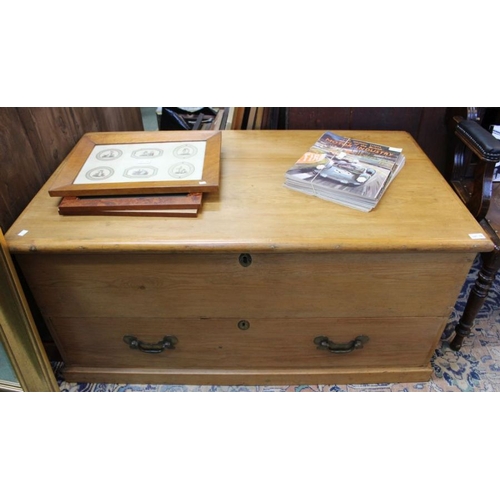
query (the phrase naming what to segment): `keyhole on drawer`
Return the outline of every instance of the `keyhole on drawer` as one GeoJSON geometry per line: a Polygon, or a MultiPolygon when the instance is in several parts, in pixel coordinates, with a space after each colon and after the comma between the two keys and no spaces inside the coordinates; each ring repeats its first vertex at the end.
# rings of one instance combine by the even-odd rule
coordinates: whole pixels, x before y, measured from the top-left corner
{"type": "Polygon", "coordinates": [[[246,253],[242,253],[244,254],[240,254],[239,259],[240,264],[244,267],[246,267],[250,266],[252,262],[252,258],[250,254],[246,253]]]}
{"type": "Polygon", "coordinates": [[[241,330],[247,330],[250,328],[250,324],[249,321],[245,320],[242,320],[238,322],[238,328],[241,330]]]}

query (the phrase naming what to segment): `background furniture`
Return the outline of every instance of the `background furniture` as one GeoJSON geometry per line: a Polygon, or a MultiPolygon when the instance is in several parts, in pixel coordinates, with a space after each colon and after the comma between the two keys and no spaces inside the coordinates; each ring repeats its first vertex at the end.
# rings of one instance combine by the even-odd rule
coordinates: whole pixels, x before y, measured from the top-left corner
{"type": "MultiPolygon", "coordinates": [[[[225,110],[225,114],[220,121],[219,129],[236,130],[267,130],[272,129],[287,130],[401,130],[410,133],[441,173],[445,173],[448,148],[448,132],[446,119],[450,108],[424,108],[386,107],[382,108],[358,107],[234,107],[230,108],[215,108],[225,110]]],[[[178,126],[174,123],[172,127],[166,126],[159,128],[166,129],[174,129],[178,126]]],[[[481,108],[481,114],[488,108],[481,108]]]]}
{"type": "Polygon", "coordinates": [[[447,153],[448,130],[446,122],[447,108],[389,107],[378,108],[366,107],[291,107],[287,108],[280,108],[280,122],[283,128],[294,130],[312,129],[321,130],[399,130],[409,132],[442,174],[445,170],[447,153]]]}
{"type": "Polygon", "coordinates": [[[476,282],[470,293],[464,312],[455,329],[456,334],[449,347],[455,350],[459,350],[464,340],[470,333],[477,315],[482,307],[494,280],[500,267],[500,184],[492,182],[495,166],[500,160],[500,141],[494,138],[487,129],[492,119],[496,121],[495,115],[485,116],[474,112],[468,114],[466,118],[462,116],[454,116],[450,121],[453,149],[447,174],[447,178],[466,206],[492,240],[494,244],[494,251],[481,254],[481,265],[476,282]]]}

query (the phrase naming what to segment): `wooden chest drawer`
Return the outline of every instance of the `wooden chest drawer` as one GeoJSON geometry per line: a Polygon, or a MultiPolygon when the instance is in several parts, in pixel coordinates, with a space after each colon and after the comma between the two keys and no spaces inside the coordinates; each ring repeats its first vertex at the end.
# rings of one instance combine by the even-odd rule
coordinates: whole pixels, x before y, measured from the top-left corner
{"type": "Polygon", "coordinates": [[[209,318],[233,315],[269,318],[304,317],[448,316],[461,284],[456,277],[466,275],[470,266],[470,256],[408,253],[402,254],[286,254],[222,254],[171,254],[41,255],[19,256],[19,261],[42,310],[47,316],[80,317],[170,317],[209,318]],[[240,263],[242,255],[251,260],[250,265],[240,263]]]}
{"type": "Polygon", "coordinates": [[[260,383],[278,373],[291,375],[295,371],[314,374],[310,379],[326,383],[334,374],[339,378],[350,372],[349,380],[356,380],[355,372],[365,375],[368,370],[380,376],[382,381],[391,372],[405,367],[406,375],[429,374],[428,362],[444,325],[442,318],[359,318],[271,319],[249,318],[244,329],[239,328],[240,319],[236,317],[220,319],[110,318],[57,318],[51,320],[51,327],[61,341],[61,349],[68,366],[65,374],[70,380],[89,379],[89,372],[106,373],[107,380],[122,382],[132,373],[149,382],[167,381],[177,383],[182,380],[201,384],[207,372],[216,372],[218,383],[241,383],[250,377],[253,383],[260,383]],[[321,337],[327,337],[333,350],[319,347],[321,337]],[[173,349],[162,346],[164,337],[174,338],[173,349]],[[140,346],[130,347],[129,337],[135,338],[140,346]],[[360,338],[360,347],[356,347],[355,341],[360,338]]]}

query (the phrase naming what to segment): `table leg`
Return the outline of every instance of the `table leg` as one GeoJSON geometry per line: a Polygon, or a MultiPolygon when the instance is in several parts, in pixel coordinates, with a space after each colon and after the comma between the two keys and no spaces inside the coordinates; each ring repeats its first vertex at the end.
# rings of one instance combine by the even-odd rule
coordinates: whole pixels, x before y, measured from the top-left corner
{"type": "Polygon", "coordinates": [[[476,317],[483,305],[500,267],[500,249],[496,248],[493,252],[481,254],[482,265],[479,271],[476,281],[467,301],[464,312],[455,329],[456,334],[450,345],[451,350],[459,351],[465,338],[469,336],[476,317]]]}

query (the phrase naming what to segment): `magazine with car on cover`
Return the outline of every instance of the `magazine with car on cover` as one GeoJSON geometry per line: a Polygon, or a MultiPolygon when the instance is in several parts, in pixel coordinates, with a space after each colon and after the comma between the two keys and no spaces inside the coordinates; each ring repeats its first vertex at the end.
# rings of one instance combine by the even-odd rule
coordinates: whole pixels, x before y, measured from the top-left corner
{"type": "Polygon", "coordinates": [[[391,182],[404,165],[405,159],[401,149],[340,136],[332,132],[325,132],[311,148],[285,174],[285,186],[292,189],[353,208],[367,212],[375,207],[391,182]]]}

